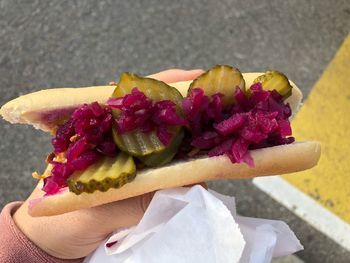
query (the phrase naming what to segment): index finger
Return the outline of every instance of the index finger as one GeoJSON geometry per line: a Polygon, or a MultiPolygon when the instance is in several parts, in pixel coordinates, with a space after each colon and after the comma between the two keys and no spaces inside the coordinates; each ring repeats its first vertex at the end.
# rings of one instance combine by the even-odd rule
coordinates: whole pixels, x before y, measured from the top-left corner
{"type": "Polygon", "coordinates": [[[175,82],[192,80],[194,79],[203,73],[204,73],[204,70],[200,69],[187,70],[177,69],[170,69],[163,71],[147,76],[167,83],[171,83],[175,82]]]}

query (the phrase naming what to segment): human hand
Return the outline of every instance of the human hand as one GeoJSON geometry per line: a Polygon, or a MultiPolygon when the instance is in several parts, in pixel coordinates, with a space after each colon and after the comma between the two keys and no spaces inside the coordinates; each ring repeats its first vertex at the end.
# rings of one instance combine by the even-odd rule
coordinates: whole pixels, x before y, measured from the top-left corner
{"type": "MultiPolygon", "coordinates": [[[[61,215],[48,217],[31,217],[28,213],[28,208],[29,200],[42,196],[43,193],[38,186],[31,195],[15,213],[13,217],[17,225],[21,230],[30,240],[47,253],[57,258],[70,259],[85,257],[99,246],[104,239],[112,232],[118,228],[129,227],[138,223],[142,217],[153,196],[153,192],[144,195],[87,209],[72,212],[61,215]]],[[[192,80],[204,72],[201,70],[194,70],[188,71],[176,69],[171,69],[151,75],[150,77],[170,83],[173,82],[192,80]]]]}

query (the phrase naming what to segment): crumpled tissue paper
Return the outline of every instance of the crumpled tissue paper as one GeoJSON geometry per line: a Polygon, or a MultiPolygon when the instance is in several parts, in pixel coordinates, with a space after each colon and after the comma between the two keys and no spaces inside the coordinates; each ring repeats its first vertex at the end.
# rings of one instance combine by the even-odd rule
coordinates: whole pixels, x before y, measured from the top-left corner
{"type": "Polygon", "coordinates": [[[89,256],[85,258],[84,263],[95,263],[99,262],[110,263],[191,263],[195,262],[208,263],[265,263],[270,262],[272,258],[291,254],[304,248],[287,225],[281,221],[244,217],[237,215],[234,197],[225,196],[213,191],[208,191],[197,184],[191,188],[178,188],[161,190],[156,193],[142,219],[138,225],[127,229],[119,229],[89,256]]]}

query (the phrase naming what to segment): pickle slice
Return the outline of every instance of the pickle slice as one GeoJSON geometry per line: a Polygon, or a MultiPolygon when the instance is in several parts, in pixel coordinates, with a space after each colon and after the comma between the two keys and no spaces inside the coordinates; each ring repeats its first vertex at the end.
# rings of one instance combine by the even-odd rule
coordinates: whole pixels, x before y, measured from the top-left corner
{"type": "MultiPolygon", "coordinates": [[[[154,102],[165,100],[170,100],[176,103],[177,114],[182,115],[181,103],[183,98],[180,92],[175,88],[170,86],[163,82],[149,78],[140,77],[135,74],[125,72],[121,75],[120,80],[113,93],[112,97],[119,98],[131,93],[132,89],[136,87],[154,102]]],[[[144,133],[137,130],[119,135],[114,127],[113,132],[113,137],[116,144],[121,150],[130,154],[130,155],[139,157],[161,152],[165,150],[168,146],[163,145],[159,139],[155,131],[144,133]]],[[[175,126],[170,126],[168,129],[171,134],[175,137],[180,131],[182,127],[175,126]]],[[[116,120],[121,112],[117,109],[113,109],[113,115],[116,120]]]]}
{"type": "Polygon", "coordinates": [[[260,82],[262,84],[262,88],[265,90],[271,90],[269,91],[275,90],[285,99],[292,95],[292,87],[289,82],[288,78],[282,73],[274,70],[271,71],[268,71],[264,74],[256,78],[253,82],[254,83],[260,82]]]}
{"type": "Polygon", "coordinates": [[[222,99],[224,106],[232,105],[234,102],[234,98],[233,94],[237,86],[244,92],[245,90],[245,81],[241,72],[236,68],[226,65],[217,65],[212,68],[206,72],[201,75],[191,83],[188,93],[190,93],[193,89],[198,88],[202,88],[206,96],[210,97],[216,93],[220,93],[224,95],[222,99]]]}
{"type": "Polygon", "coordinates": [[[146,156],[140,157],[139,158],[145,165],[149,167],[161,166],[171,161],[177,152],[177,150],[181,143],[183,139],[184,135],[184,131],[182,129],[171,142],[168,147],[164,150],[160,152],[151,154],[146,156]]]}
{"type": "Polygon", "coordinates": [[[148,97],[153,101],[170,100],[176,103],[179,111],[181,108],[181,104],[183,98],[181,94],[176,88],[172,87],[161,81],[149,78],[139,76],[133,73],[125,72],[120,77],[120,79],[111,97],[117,97],[115,98],[126,96],[124,95],[130,94],[133,88],[136,87],[148,97]]]}
{"type": "Polygon", "coordinates": [[[135,178],[136,174],[136,167],[132,157],[124,153],[120,153],[115,157],[105,157],[100,161],[90,167],[84,171],[75,173],[67,180],[68,186],[70,191],[76,194],[80,194],[84,192],[91,193],[97,190],[104,192],[111,188],[119,188],[131,181],[135,178]]]}
{"type": "Polygon", "coordinates": [[[117,134],[115,126],[112,132],[114,141],[117,145],[121,151],[125,152],[133,156],[138,157],[148,155],[154,153],[160,152],[165,149],[165,145],[162,144],[157,136],[156,132],[154,131],[148,133],[144,133],[140,131],[134,131],[123,134],[117,134]]]}

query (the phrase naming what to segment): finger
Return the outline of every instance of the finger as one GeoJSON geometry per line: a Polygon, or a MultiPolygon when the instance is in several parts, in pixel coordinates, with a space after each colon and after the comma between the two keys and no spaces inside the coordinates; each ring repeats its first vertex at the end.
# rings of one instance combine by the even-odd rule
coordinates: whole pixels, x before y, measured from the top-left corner
{"type": "Polygon", "coordinates": [[[183,81],[193,80],[204,72],[202,69],[185,70],[179,69],[170,69],[168,70],[167,70],[150,75],[148,77],[156,79],[165,82],[169,83],[183,81]]]}
{"type": "MultiPolygon", "coordinates": [[[[106,235],[115,230],[121,228],[129,227],[138,224],[142,218],[152,199],[155,193],[156,192],[151,192],[143,195],[107,204],[91,208],[85,211],[90,214],[89,218],[94,218],[95,223],[98,227],[97,231],[102,235],[106,235]]],[[[197,185],[201,185],[203,188],[208,189],[207,183],[203,182],[201,183],[184,186],[187,187],[191,187],[197,185]]]]}
{"type": "Polygon", "coordinates": [[[154,191],[153,193],[149,193],[139,196],[103,205],[84,210],[88,213],[90,218],[94,218],[95,224],[99,226],[98,231],[102,234],[108,234],[113,231],[119,228],[129,227],[138,224],[141,219],[142,218],[154,195],[154,191]]]}
{"type": "Polygon", "coordinates": [[[201,186],[207,190],[208,190],[208,187],[206,183],[204,182],[200,183],[187,185],[184,187],[191,187],[196,185],[200,185],[201,186]]]}

